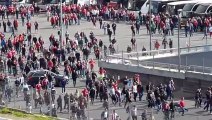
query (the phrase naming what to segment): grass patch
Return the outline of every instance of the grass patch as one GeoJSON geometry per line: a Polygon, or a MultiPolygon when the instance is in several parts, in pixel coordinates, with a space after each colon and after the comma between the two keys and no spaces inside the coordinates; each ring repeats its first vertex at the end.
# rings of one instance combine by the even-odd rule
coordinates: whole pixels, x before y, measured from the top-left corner
{"type": "Polygon", "coordinates": [[[24,118],[28,116],[29,115],[19,112],[13,112],[13,114],[14,116],[24,118]]]}
{"type": "Polygon", "coordinates": [[[0,110],[0,113],[5,114],[12,114],[12,111],[8,110],[10,109],[4,108],[0,110]]]}
{"type": "Polygon", "coordinates": [[[24,119],[29,120],[57,120],[57,118],[49,117],[50,116],[45,116],[30,114],[24,113],[16,110],[12,110],[7,108],[4,108],[0,109],[0,114],[5,114],[6,116],[6,114],[12,117],[13,115],[13,117],[22,118],[21,120],[26,120],[24,119]]]}

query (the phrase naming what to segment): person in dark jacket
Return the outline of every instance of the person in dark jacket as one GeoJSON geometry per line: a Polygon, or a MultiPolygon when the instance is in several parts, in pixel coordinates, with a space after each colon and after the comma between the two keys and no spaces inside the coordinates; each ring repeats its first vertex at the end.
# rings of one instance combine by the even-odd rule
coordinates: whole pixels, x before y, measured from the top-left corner
{"type": "Polygon", "coordinates": [[[139,99],[139,101],[142,101],[143,93],[144,93],[144,89],[142,85],[140,83],[139,85],[138,83],[137,88],[139,99]]]}
{"type": "Polygon", "coordinates": [[[80,52],[78,50],[75,54],[77,61],[80,61],[80,52]]]}
{"type": "Polygon", "coordinates": [[[75,88],[76,84],[77,76],[78,76],[75,70],[73,70],[72,73],[73,84],[75,88]]]}
{"type": "Polygon", "coordinates": [[[67,83],[66,79],[63,79],[61,82],[62,89],[62,93],[65,92],[66,83],[67,83]]]}
{"type": "Polygon", "coordinates": [[[58,105],[57,109],[60,109],[60,112],[62,112],[62,98],[60,94],[57,100],[57,105],[58,105]]]}
{"type": "Polygon", "coordinates": [[[175,116],[175,108],[173,100],[172,100],[169,105],[170,109],[171,116],[169,117],[174,118],[175,116]]]}
{"type": "Polygon", "coordinates": [[[93,86],[90,91],[91,104],[95,103],[94,102],[95,94],[96,92],[93,86]]]}
{"type": "Polygon", "coordinates": [[[127,88],[126,93],[126,101],[124,107],[125,108],[128,102],[131,103],[131,100],[129,90],[127,88]]]}

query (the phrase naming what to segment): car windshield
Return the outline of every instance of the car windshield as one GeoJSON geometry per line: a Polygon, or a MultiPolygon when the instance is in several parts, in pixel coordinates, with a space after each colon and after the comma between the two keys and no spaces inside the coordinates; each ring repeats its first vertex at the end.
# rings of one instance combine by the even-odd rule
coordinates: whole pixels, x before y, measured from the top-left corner
{"type": "Polygon", "coordinates": [[[32,75],[35,76],[44,76],[45,72],[43,71],[38,71],[40,72],[36,72],[32,75]]]}
{"type": "Polygon", "coordinates": [[[33,75],[35,73],[33,72],[29,72],[27,76],[28,77],[33,75]]]}

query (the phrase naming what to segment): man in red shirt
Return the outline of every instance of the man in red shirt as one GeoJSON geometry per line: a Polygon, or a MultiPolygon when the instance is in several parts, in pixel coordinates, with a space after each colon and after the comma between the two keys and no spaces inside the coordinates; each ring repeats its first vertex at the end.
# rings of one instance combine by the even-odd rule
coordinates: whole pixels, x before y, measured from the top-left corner
{"type": "Polygon", "coordinates": [[[16,18],[13,22],[14,28],[16,31],[18,28],[18,22],[16,18]]]}
{"type": "Polygon", "coordinates": [[[93,71],[95,63],[95,62],[92,58],[89,62],[90,66],[90,70],[93,71]]]}
{"type": "Polygon", "coordinates": [[[27,34],[31,33],[31,23],[29,21],[26,23],[27,29],[27,34]]]}
{"type": "Polygon", "coordinates": [[[182,116],[184,116],[184,112],[189,110],[185,108],[185,104],[184,97],[182,97],[179,103],[179,105],[181,109],[180,113],[181,112],[182,112],[182,116]]]}
{"type": "Polygon", "coordinates": [[[101,66],[99,69],[99,73],[102,78],[105,77],[106,72],[101,66]]]}
{"type": "Polygon", "coordinates": [[[88,100],[88,96],[89,92],[87,89],[88,88],[84,88],[82,92],[83,96],[88,100]]]}
{"type": "Polygon", "coordinates": [[[41,90],[41,86],[42,88],[40,81],[37,85],[36,83],[36,89],[39,95],[40,95],[41,90]]]}

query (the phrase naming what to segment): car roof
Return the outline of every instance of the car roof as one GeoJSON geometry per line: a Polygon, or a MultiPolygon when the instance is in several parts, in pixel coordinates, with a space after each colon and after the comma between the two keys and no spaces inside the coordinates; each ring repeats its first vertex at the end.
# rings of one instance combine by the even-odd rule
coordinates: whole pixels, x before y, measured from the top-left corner
{"type": "Polygon", "coordinates": [[[48,72],[49,73],[56,74],[48,70],[34,70],[32,71],[31,71],[27,74],[32,73],[43,73],[48,72]]]}
{"type": "Polygon", "coordinates": [[[45,69],[41,69],[39,70],[34,70],[29,72],[28,74],[33,73],[35,73],[46,72],[60,76],[64,76],[61,74],[57,74],[51,71],[45,69]]]}

